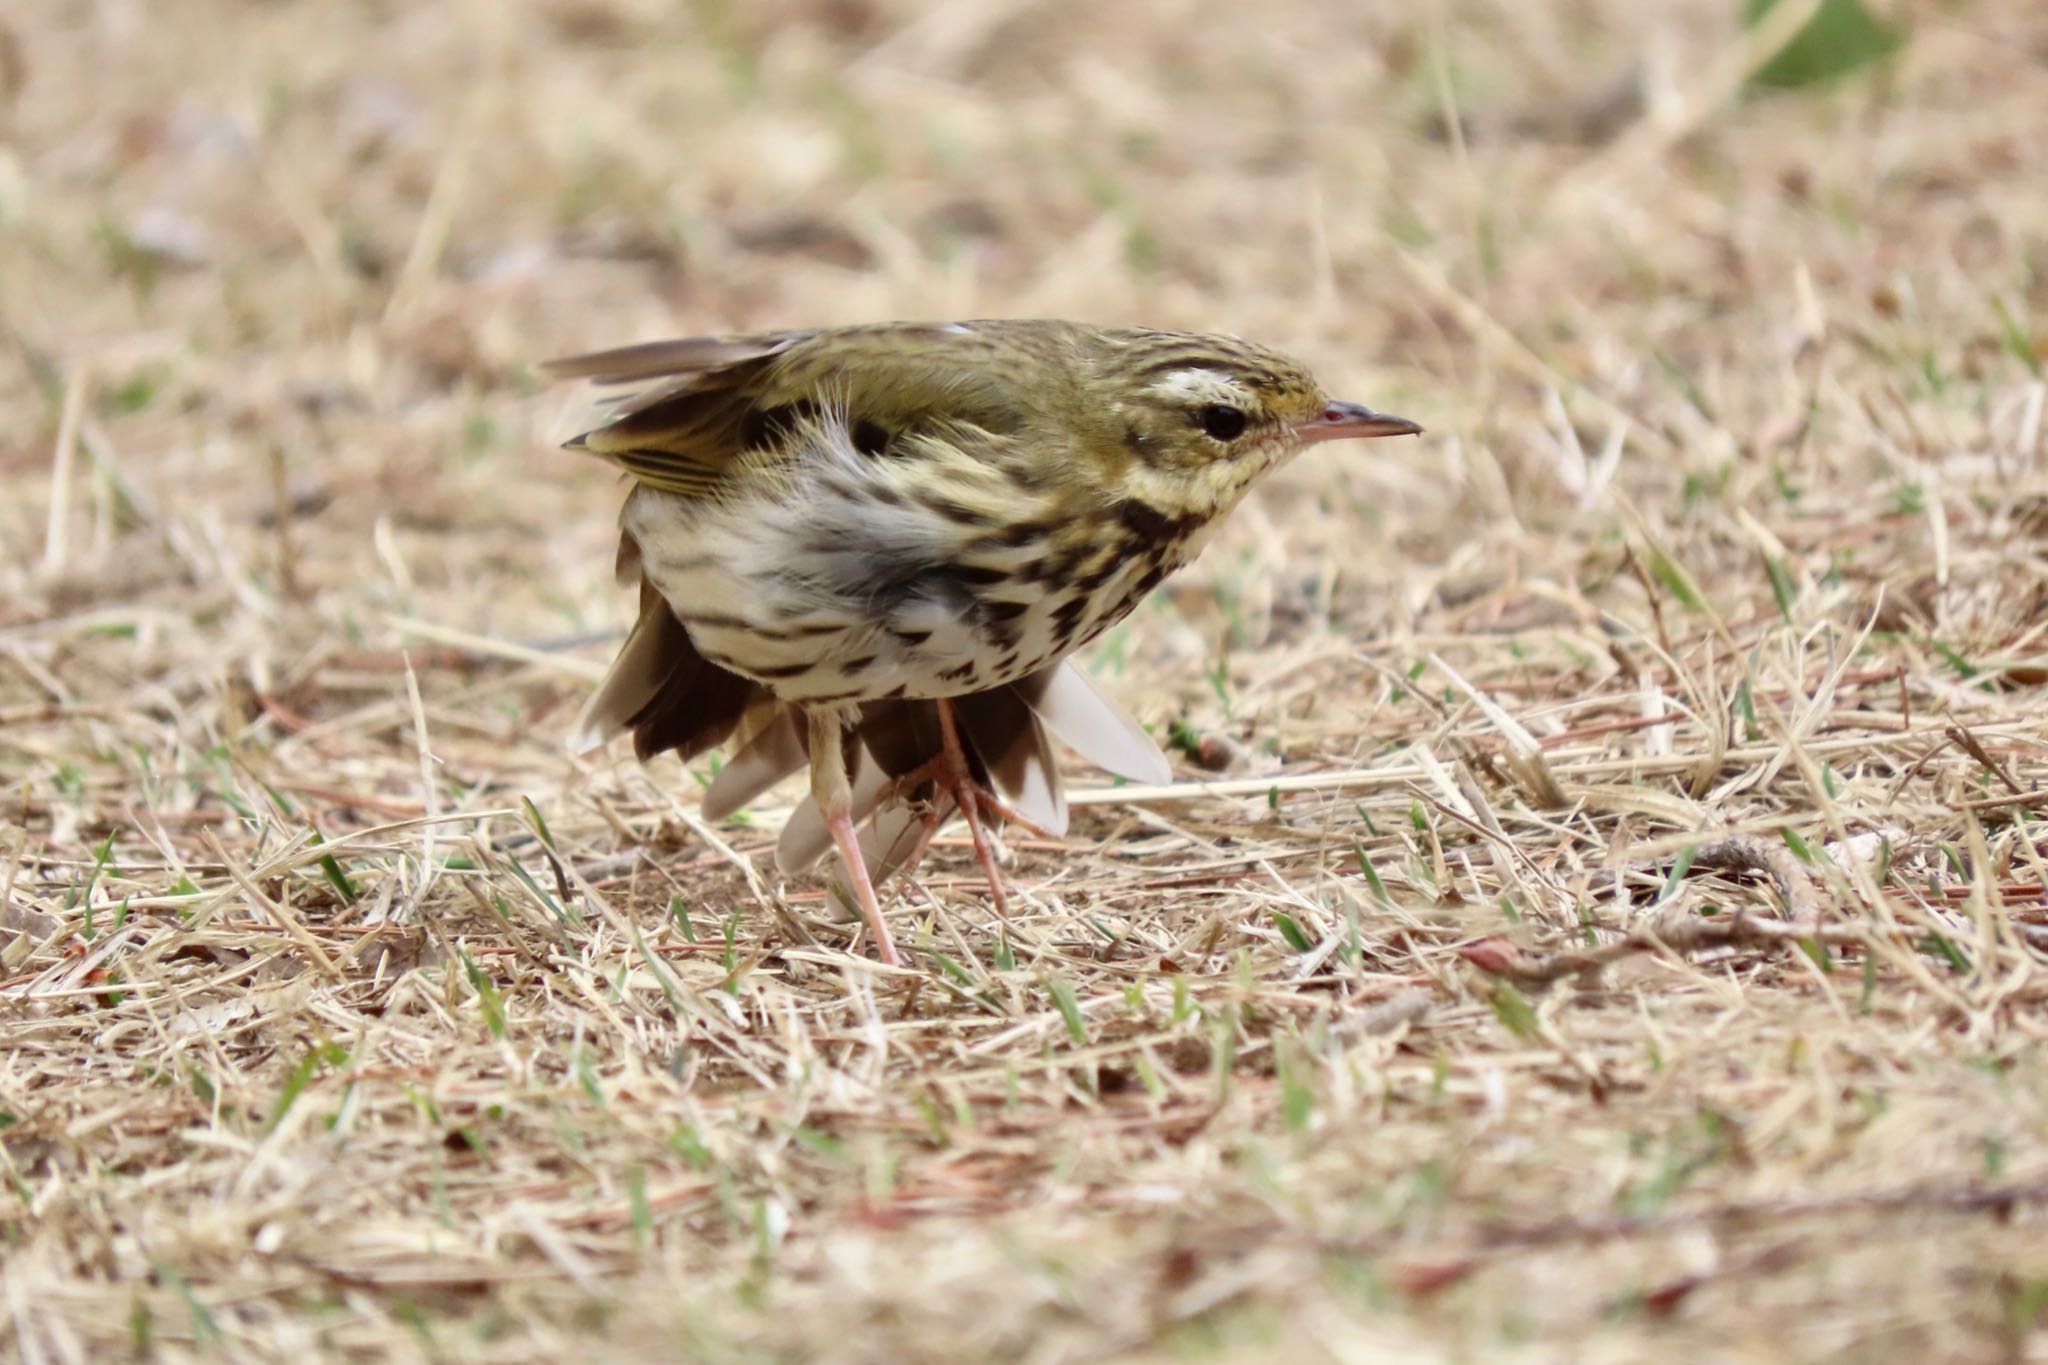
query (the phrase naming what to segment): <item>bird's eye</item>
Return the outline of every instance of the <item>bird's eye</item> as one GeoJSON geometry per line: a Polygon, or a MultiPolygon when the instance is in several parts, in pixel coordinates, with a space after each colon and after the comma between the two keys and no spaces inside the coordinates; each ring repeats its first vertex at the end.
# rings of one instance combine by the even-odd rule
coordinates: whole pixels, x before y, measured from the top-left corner
{"type": "Polygon", "coordinates": [[[1197,415],[1198,423],[1206,434],[1217,440],[1226,442],[1234,440],[1243,434],[1248,424],[1248,417],[1241,409],[1225,404],[1212,404],[1201,409],[1197,415]]]}

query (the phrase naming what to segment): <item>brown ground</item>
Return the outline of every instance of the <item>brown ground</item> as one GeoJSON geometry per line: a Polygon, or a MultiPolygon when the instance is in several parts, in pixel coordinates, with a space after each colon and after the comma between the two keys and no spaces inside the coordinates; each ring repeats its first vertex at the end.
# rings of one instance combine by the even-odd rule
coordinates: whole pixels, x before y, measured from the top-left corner
{"type": "Polygon", "coordinates": [[[0,13],[0,1160],[0,1349],[21,1357],[914,1358],[1893,1359],[2048,1359],[2048,1068],[2037,1049],[2048,986],[2045,688],[2048,8],[2029,0],[1910,5],[1911,41],[1889,69],[1778,96],[1744,96],[1736,1],[1260,5],[579,0],[431,5],[17,0],[0,13]],[[913,316],[1049,315],[1236,331],[1300,352],[1337,392],[1426,421],[1425,441],[1321,449],[1272,481],[1196,567],[1090,656],[1111,691],[1230,765],[1151,790],[1092,788],[1067,840],[1017,843],[1018,913],[996,923],[956,839],[891,904],[913,971],[873,965],[809,878],[779,884],[764,853],[789,796],[709,831],[675,762],[564,755],[567,723],[630,609],[609,578],[614,479],[556,446],[582,407],[528,368],[547,354],[681,332],[913,316]]]}

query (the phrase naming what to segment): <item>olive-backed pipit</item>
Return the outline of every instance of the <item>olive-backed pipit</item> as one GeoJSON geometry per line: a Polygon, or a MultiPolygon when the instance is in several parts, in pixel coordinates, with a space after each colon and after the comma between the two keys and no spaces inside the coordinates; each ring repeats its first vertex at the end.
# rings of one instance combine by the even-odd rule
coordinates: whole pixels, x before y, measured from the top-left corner
{"type": "Polygon", "coordinates": [[[1329,398],[1298,362],[1232,337],[1008,319],[948,324],[899,323],[658,342],[553,362],[552,372],[622,386],[605,424],[571,442],[631,475],[617,570],[640,590],[640,620],[578,723],[580,746],[630,729],[641,758],[674,748],[685,760],[723,743],[731,755],[703,798],[706,817],[719,819],[808,762],[812,793],[779,838],[778,866],[795,872],[836,844],[882,959],[899,961],[873,885],[915,857],[955,807],[964,816],[999,908],[1004,891],[981,820],[992,813],[1056,834],[1067,817],[1048,732],[1103,768],[1136,781],[1164,781],[1170,770],[1156,745],[1066,661],[1190,558],[1256,479],[1312,441],[1419,433],[1416,423],[1329,398]]]}

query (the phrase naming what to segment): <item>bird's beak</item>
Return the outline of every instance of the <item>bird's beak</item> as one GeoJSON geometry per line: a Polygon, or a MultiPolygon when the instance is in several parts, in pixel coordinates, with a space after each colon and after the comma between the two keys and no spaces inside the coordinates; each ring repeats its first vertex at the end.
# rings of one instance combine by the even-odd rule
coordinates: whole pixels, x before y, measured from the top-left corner
{"type": "Polygon", "coordinates": [[[1298,426],[1295,433],[1304,444],[1357,437],[1376,437],[1421,434],[1424,429],[1414,421],[1374,411],[1360,404],[1342,401],[1330,401],[1318,416],[1298,426]]]}

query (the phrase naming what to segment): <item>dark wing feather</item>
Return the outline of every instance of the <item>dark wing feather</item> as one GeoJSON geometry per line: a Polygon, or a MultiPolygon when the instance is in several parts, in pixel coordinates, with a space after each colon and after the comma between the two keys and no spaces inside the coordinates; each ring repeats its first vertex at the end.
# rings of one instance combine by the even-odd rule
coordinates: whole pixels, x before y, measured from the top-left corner
{"type": "Polygon", "coordinates": [[[541,368],[552,377],[565,379],[584,378],[602,384],[622,384],[702,374],[725,369],[780,353],[810,332],[793,332],[737,337],[701,337],[644,343],[544,361],[541,368]]]}
{"type": "Polygon", "coordinates": [[[696,650],[687,633],[658,592],[643,579],[640,618],[576,725],[576,747],[591,747],[624,730],[633,733],[635,753],[642,760],[673,748],[685,762],[719,744],[731,735],[748,709],[767,698],[760,685],[706,661],[696,650]]]}
{"type": "Polygon", "coordinates": [[[828,406],[861,446],[861,433],[884,445],[901,440],[941,441],[950,447],[985,453],[1026,432],[1042,410],[1043,394],[1021,391],[1013,373],[1019,356],[1059,358],[1067,331],[1049,324],[894,324],[655,342],[551,362],[547,372],[622,387],[604,401],[608,421],[568,443],[617,464],[642,484],[696,499],[719,498],[744,481],[735,474],[741,465],[775,464],[816,437],[828,406]],[[942,396],[943,417],[934,414],[935,396],[942,396]],[[1036,347],[1019,345],[1018,337],[1038,339],[1036,347]]]}
{"type": "Polygon", "coordinates": [[[758,684],[703,660],[689,644],[679,625],[674,632],[689,653],[659,692],[628,721],[637,758],[644,760],[672,749],[685,762],[724,742],[762,691],[758,684]]]}
{"type": "Polygon", "coordinates": [[[567,443],[618,465],[640,483],[692,498],[714,497],[722,490],[728,470],[749,448],[749,436],[764,427],[755,399],[768,369],[787,348],[811,334],[799,332],[725,338],[711,337],[649,343],[552,361],[543,367],[549,374],[638,387],[605,400],[609,420],[567,443]]]}

